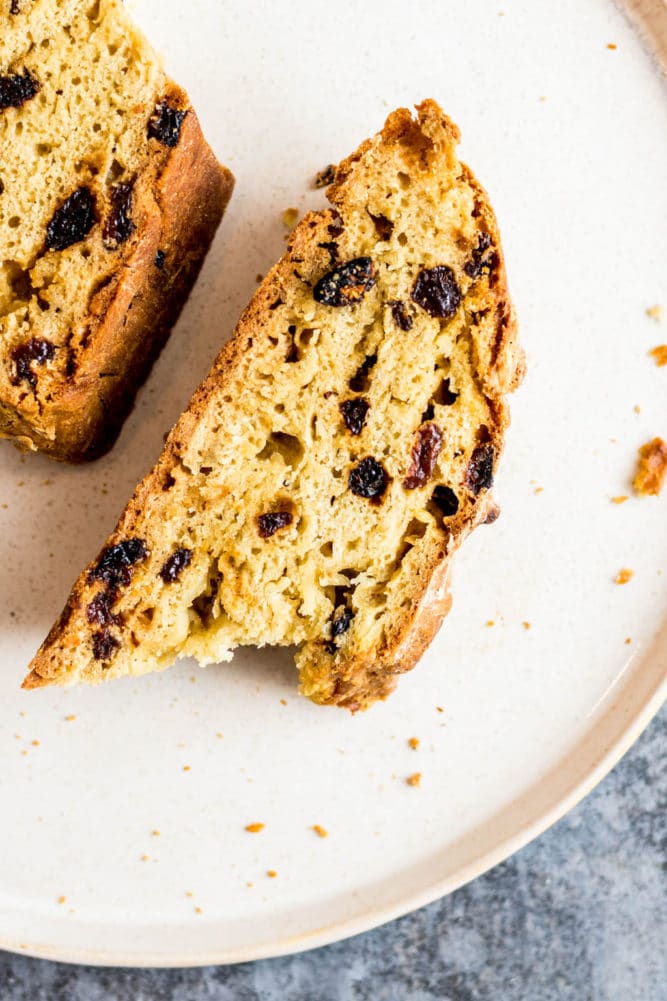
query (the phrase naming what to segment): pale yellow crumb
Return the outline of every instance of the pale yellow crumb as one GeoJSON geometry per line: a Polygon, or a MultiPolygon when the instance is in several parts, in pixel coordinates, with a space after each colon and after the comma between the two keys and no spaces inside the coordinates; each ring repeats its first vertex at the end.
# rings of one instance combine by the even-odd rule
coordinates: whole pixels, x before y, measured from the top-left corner
{"type": "Polygon", "coordinates": [[[154,837],[160,836],[160,832],[158,829],[154,829],[151,833],[154,837]]]}
{"type": "Polygon", "coordinates": [[[272,879],[277,877],[278,874],[276,870],[270,869],[268,870],[267,871],[267,876],[272,879]]]}
{"type": "Polygon", "coordinates": [[[21,717],[25,717],[27,716],[27,712],[23,710],[19,712],[19,714],[21,717]]]}
{"type": "Polygon", "coordinates": [[[194,911],[198,914],[202,914],[203,912],[201,907],[199,906],[195,906],[194,911]]]}
{"type": "Polygon", "coordinates": [[[283,212],[282,219],[284,225],[290,230],[294,229],[299,219],[299,210],[293,207],[289,207],[283,212]]]}
{"type": "Polygon", "coordinates": [[[618,573],[614,579],[614,583],[621,585],[625,584],[631,580],[634,575],[634,571],[628,568],[622,568],[618,573]]]}
{"type": "Polygon", "coordinates": [[[247,883],[246,881],[246,887],[251,888],[253,888],[254,884],[252,881],[248,881],[247,883]]]}
{"type": "Polygon", "coordinates": [[[39,746],[40,742],[39,740],[35,739],[31,741],[32,746],[36,746],[35,747],[39,746]]]}
{"type": "Polygon", "coordinates": [[[528,621],[523,621],[522,624],[524,629],[527,631],[531,629],[531,623],[528,621]]]}
{"type": "Polygon", "coordinates": [[[412,787],[416,787],[420,786],[421,781],[422,773],[416,772],[406,778],[406,783],[412,787]]]}
{"type": "Polygon", "coordinates": [[[655,360],[657,366],[662,367],[667,365],[667,344],[661,344],[663,345],[658,345],[649,351],[649,353],[655,360]]]}
{"type": "Polygon", "coordinates": [[[495,620],[490,620],[487,620],[486,625],[487,627],[491,627],[495,626],[495,620]]]}
{"type": "Polygon", "coordinates": [[[58,900],[57,899],[58,904],[62,905],[66,903],[66,896],[62,895],[60,897],[59,895],[58,900]]]}
{"type": "Polygon", "coordinates": [[[28,752],[27,750],[23,750],[20,752],[22,756],[27,756],[28,752]]]}
{"type": "Polygon", "coordinates": [[[218,732],[217,731],[216,736],[219,739],[223,739],[224,737],[223,733],[222,732],[218,732]]]}
{"type": "Polygon", "coordinates": [[[64,718],[66,722],[67,721],[72,721],[76,720],[76,715],[74,714],[70,714],[64,718]]]}
{"type": "Polygon", "coordinates": [[[195,675],[191,675],[189,680],[190,680],[191,683],[196,683],[197,679],[195,675]]]}
{"type": "Polygon", "coordinates": [[[186,897],[191,898],[194,896],[193,892],[191,891],[186,891],[185,894],[186,897]]]}
{"type": "Polygon", "coordinates": [[[245,830],[250,833],[259,833],[265,828],[265,824],[260,822],[255,822],[249,824],[245,826],[245,830]]]}
{"type": "Polygon", "coordinates": [[[646,315],[650,318],[657,322],[661,322],[663,315],[663,308],[660,304],[656,304],[646,309],[646,315]]]}
{"type": "Polygon", "coordinates": [[[611,497],[611,502],[618,505],[624,503],[630,498],[626,495],[619,495],[611,497]]]}
{"type": "Polygon", "coordinates": [[[417,750],[420,742],[418,737],[412,737],[408,740],[408,744],[411,749],[417,750]]]}
{"type": "Polygon", "coordinates": [[[611,50],[615,50],[617,49],[617,45],[614,43],[608,43],[607,45],[607,49],[611,50]]]}
{"type": "Polygon", "coordinates": [[[641,409],[640,405],[636,404],[633,409],[636,414],[640,414],[641,413],[641,409]]]}
{"type": "Polygon", "coordinates": [[[283,698],[282,699],[281,697],[280,702],[283,706],[285,706],[287,705],[287,701],[283,698]]]}
{"type": "Polygon", "coordinates": [[[146,854],[145,854],[141,856],[141,861],[146,862],[150,860],[150,856],[146,854]]]}
{"type": "Polygon", "coordinates": [[[547,99],[546,96],[542,95],[544,96],[540,96],[539,100],[541,101],[539,102],[546,102],[547,99]]]}
{"type": "Polygon", "coordinates": [[[624,641],[625,645],[630,645],[632,641],[631,638],[632,637],[627,637],[624,641]]]}
{"type": "Polygon", "coordinates": [[[321,838],[325,838],[328,837],[328,832],[325,828],[318,824],[314,824],[312,828],[315,833],[321,838]]]}
{"type": "Polygon", "coordinates": [[[191,766],[190,765],[186,765],[181,769],[185,772],[189,772],[191,770],[191,766]]]}
{"type": "Polygon", "coordinates": [[[537,495],[542,493],[544,489],[542,486],[539,486],[535,488],[534,493],[535,494],[537,495]]]}

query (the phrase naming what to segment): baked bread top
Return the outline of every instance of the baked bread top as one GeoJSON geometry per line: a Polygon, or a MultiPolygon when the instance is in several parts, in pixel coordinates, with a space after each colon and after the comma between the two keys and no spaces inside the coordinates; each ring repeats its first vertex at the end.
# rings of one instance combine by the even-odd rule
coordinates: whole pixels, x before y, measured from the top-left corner
{"type": "Polygon", "coordinates": [[[63,614],[32,663],[26,686],[99,680],[160,669],[187,654],[206,664],[230,659],[236,645],[296,645],[302,692],[316,701],[360,709],[388,695],[399,673],[413,666],[448,610],[447,579],[453,552],[473,527],[498,516],[490,491],[509,418],[503,396],[518,384],[523,366],[496,223],[485,192],[456,156],[458,130],[433,101],[424,101],[413,118],[405,108],[391,113],[382,131],[339,165],[327,193],[332,208],[306,215],[291,236],[286,254],[265,278],[206,380],[169,436],[159,462],[140,485],[103,550],[78,579],[63,614]]]}
{"type": "Polygon", "coordinates": [[[1,0],[0,35],[0,433],[27,448],[39,448],[61,459],[91,458],[110,445],[155,354],[163,342],[192,283],[230,195],[233,180],[207,147],[186,94],[168,79],[148,42],[133,26],[119,0],[1,0]]]}

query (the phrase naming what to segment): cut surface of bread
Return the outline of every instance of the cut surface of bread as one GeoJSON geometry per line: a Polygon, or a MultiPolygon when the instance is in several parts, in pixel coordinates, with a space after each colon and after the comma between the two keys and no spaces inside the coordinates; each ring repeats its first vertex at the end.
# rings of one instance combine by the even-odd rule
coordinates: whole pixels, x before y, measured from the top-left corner
{"type": "Polygon", "coordinates": [[[41,450],[61,460],[81,461],[98,455],[113,443],[138,389],[173,325],[197,274],[231,193],[234,178],[215,160],[185,93],[167,78],[155,53],[130,21],[120,0],[0,0],[0,434],[26,449],[41,450]]]}
{"type": "Polygon", "coordinates": [[[382,132],[339,165],[328,193],[332,208],[306,215],[291,236],[286,254],[264,280],[208,375],[170,435],[158,463],[141,484],[99,556],[78,578],[64,612],[32,663],[26,686],[100,680],[164,668],[181,656],[194,655],[203,665],[228,660],[237,645],[296,645],[301,691],[317,702],[361,709],[386,696],[423,652],[449,608],[447,581],[453,552],[473,527],[498,516],[490,491],[509,416],[502,396],[518,384],[523,368],[496,223],[484,191],[456,155],[457,129],[432,100],[423,102],[414,119],[405,108],[390,114],[382,132]]]}

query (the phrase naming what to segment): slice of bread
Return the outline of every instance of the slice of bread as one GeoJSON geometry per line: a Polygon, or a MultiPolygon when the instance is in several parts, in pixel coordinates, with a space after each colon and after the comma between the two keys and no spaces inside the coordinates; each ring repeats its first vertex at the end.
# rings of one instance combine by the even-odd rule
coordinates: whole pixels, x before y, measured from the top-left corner
{"type": "Polygon", "coordinates": [[[415,665],[449,608],[447,580],[454,551],[471,529],[498,516],[490,491],[508,420],[503,394],[517,386],[523,366],[495,219],[484,191],[454,153],[459,132],[433,101],[423,102],[416,121],[405,108],[391,114],[382,132],[341,163],[327,192],[333,208],[306,215],[292,234],[287,251],[259,288],[213,368],[170,435],[157,465],[140,485],[98,558],[79,576],[63,614],[34,659],[26,686],[101,680],[165,668],[180,656],[193,655],[203,664],[228,660],[237,645],[296,645],[302,692],[316,701],[360,710],[393,690],[397,675],[415,665]]]}
{"type": "Polygon", "coordinates": [[[26,449],[41,450],[58,459],[76,461],[93,458],[111,446],[155,357],[166,339],[191,288],[231,193],[234,178],[214,159],[185,93],[166,77],[155,53],[129,20],[120,0],[0,0],[0,434],[26,449]]]}

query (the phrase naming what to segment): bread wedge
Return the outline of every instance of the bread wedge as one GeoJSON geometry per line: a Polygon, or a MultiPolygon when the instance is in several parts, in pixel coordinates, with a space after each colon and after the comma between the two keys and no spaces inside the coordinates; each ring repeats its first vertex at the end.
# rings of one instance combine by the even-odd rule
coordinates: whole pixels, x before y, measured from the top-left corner
{"type": "Polygon", "coordinates": [[[295,645],[302,693],[319,703],[362,709],[392,692],[399,674],[413,667],[449,610],[448,578],[454,552],[473,527],[498,516],[490,490],[509,418],[503,396],[519,383],[523,365],[495,219],[483,189],[456,156],[458,129],[430,99],[418,106],[416,119],[403,108],[390,115],[382,131],[339,165],[328,192],[331,208],[306,215],[292,233],[286,254],[265,278],[203,384],[170,434],[157,465],[141,483],[104,548],[77,580],[64,612],[33,661],[26,688],[55,683],[93,682],[165,668],[178,657],[193,655],[204,665],[229,660],[238,645],[295,645]]]}
{"type": "Polygon", "coordinates": [[[209,150],[187,95],[166,76],[154,51],[130,21],[119,0],[0,0],[0,115],[0,434],[27,450],[40,450],[60,460],[79,461],[93,458],[110,447],[191,288],[231,193],[233,178],[209,150]]]}

